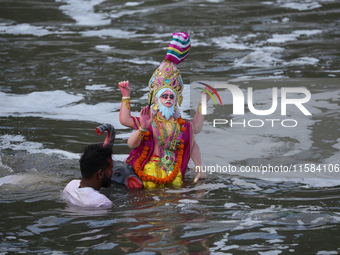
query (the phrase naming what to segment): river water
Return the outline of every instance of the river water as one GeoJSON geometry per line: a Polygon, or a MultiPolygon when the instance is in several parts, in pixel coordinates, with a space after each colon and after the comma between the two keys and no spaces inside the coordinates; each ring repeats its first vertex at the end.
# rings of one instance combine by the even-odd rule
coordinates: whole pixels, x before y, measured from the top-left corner
{"type": "MultiPolygon", "coordinates": [[[[131,2],[106,0],[2,0],[0,11],[0,220],[0,254],[32,253],[37,254],[288,254],[339,254],[340,190],[339,166],[340,160],[339,116],[340,36],[340,2],[335,0],[314,0],[230,1],[226,0],[156,1],[131,2]],[[126,142],[133,131],[122,126],[118,119],[121,95],[116,83],[129,79],[132,89],[131,109],[135,116],[147,102],[147,84],[151,75],[163,59],[172,32],[185,31],[191,36],[192,46],[189,57],[179,66],[185,85],[182,114],[185,119],[190,119],[200,96],[197,81],[234,84],[245,96],[246,105],[248,87],[253,88],[254,108],[263,110],[271,108],[273,87],[278,87],[278,109],[269,116],[257,116],[246,108],[244,115],[233,114],[233,100],[227,89],[218,89],[224,106],[209,101],[204,129],[196,138],[201,150],[204,166],[233,167],[238,170],[208,173],[208,179],[192,184],[193,174],[189,169],[181,189],[131,190],[115,184],[101,191],[115,203],[111,210],[92,210],[74,207],[65,203],[59,195],[63,188],[71,179],[80,178],[78,161],[81,150],[88,144],[103,142],[105,138],[97,135],[94,128],[103,123],[112,123],[118,131],[114,148],[114,159],[124,160],[129,152],[126,142]],[[311,98],[304,106],[311,115],[306,115],[295,105],[287,105],[287,115],[282,115],[280,101],[283,87],[299,87],[311,93],[311,98]],[[290,167],[289,172],[263,172],[264,167],[290,167]],[[213,127],[214,119],[226,119],[229,123],[213,127]],[[248,167],[263,167],[258,171],[240,171],[248,167]],[[240,124],[230,125],[231,120],[240,124]]],[[[294,94],[303,99],[304,93],[294,94]]]]}

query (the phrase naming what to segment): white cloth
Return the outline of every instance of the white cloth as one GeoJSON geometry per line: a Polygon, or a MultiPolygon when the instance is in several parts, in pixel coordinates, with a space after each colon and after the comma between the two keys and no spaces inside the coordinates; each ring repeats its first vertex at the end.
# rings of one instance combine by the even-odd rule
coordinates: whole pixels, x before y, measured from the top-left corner
{"type": "Polygon", "coordinates": [[[72,180],[71,182],[67,184],[63,191],[63,195],[66,200],[73,204],[84,207],[111,207],[113,204],[106,196],[102,194],[98,191],[90,187],[79,188],[80,186],[80,180],[72,180]]]}

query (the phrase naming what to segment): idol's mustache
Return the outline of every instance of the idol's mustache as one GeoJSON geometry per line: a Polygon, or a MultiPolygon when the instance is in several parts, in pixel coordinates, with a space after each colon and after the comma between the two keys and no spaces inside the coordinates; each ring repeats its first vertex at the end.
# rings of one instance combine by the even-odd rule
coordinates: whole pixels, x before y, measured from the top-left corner
{"type": "Polygon", "coordinates": [[[173,104],[174,103],[169,100],[168,100],[163,104],[171,103],[172,106],[173,104]]]}

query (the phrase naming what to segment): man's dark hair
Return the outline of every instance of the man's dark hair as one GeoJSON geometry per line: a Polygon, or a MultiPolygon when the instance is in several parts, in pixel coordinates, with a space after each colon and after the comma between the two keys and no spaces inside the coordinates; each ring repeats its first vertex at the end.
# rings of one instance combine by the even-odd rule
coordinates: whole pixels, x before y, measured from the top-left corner
{"type": "Polygon", "coordinates": [[[112,152],[112,148],[109,146],[103,147],[103,145],[101,144],[91,144],[84,149],[84,152],[79,161],[80,163],[80,168],[82,177],[86,179],[91,179],[95,173],[97,173],[100,169],[104,170],[108,167],[110,163],[109,163],[108,159],[111,158],[112,152]]]}

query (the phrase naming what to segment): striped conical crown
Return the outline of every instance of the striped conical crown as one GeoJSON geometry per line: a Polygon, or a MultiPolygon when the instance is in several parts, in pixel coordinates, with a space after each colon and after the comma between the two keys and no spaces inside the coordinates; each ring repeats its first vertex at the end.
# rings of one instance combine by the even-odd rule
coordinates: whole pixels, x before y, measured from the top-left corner
{"type": "Polygon", "coordinates": [[[167,59],[177,65],[181,62],[188,56],[190,49],[191,45],[190,38],[187,33],[181,32],[177,32],[179,33],[174,33],[169,45],[167,49],[167,54],[165,59],[167,59]]]}

